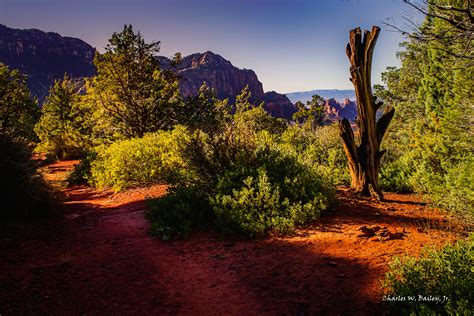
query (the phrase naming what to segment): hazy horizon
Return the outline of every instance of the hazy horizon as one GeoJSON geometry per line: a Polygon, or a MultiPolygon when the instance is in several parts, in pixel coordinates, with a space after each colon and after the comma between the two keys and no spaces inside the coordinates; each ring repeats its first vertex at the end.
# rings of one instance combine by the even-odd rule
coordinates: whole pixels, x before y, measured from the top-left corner
{"type": "Polygon", "coordinates": [[[386,67],[400,65],[395,56],[403,39],[400,34],[386,30],[381,22],[388,19],[393,23],[401,23],[402,17],[411,11],[401,0],[320,0],[316,1],[302,0],[262,0],[257,3],[247,0],[204,0],[200,1],[186,0],[131,1],[93,0],[74,1],[62,0],[0,0],[0,23],[9,27],[27,29],[33,28],[81,39],[102,51],[112,33],[121,31],[124,24],[131,24],[142,33],[147,41],[157,40],[161,41],[160,55],[171,57],[175,52],[181,52],[184,56],[198,52],[212,51],[231,61],[236,67],[254,70],[267,91],[273,90],[284,93],[324,89],[353,89],[349,79],[349,63],[344,51],[349,37],[349,30],[358,26],[369,30],[374,24],[383,27],[374,54],[373,83],[380,83],[380,74],[386,67]]]}

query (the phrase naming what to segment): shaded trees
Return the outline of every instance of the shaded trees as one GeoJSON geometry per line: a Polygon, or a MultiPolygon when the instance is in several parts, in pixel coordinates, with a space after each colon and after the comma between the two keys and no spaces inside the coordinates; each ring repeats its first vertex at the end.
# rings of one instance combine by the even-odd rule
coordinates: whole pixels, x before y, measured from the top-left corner
{"type": "Polygon", "coordinates": [[[29,91],[26,85],[26,77],[22,75],[16,70],[11,70],[6,66],[0,63],[0,133],[7,134],[12,137],[21,137],[31,141],[37,139],[33,129],[36,122],[40,116],[40,112],[37,103],[32,99],[29,91]]]}

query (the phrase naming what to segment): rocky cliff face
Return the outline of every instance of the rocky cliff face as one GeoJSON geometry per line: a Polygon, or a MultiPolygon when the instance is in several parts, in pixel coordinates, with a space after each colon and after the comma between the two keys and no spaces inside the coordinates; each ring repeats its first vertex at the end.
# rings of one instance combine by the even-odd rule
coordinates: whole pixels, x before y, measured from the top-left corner
{"type": "Polygon", "coordinates": [[[293,114],[298,110],[296,108],[284,94],[280,94],[274,91],[270,91],[265,93],[262,100],[265,102],[264,105],[265,110],[275,117],[283,118],[288,119],[292,119],[293,114]]]}
{"type": "MultiPolygon", "coordinates": [[[[175,68],[177,72],[182,78],[180,85],[181,93],[186,96],[195,96],[204,81],[209,87],[214,88],[219,99],[228,98],[231,103],[235,101],[235,97],[240,94],[243,88],[248,85],[249,89],[252,94],[252,103],[257,104],[263,101],[265,102],[265,109],[271,114],[276,117],[291,119],[292,115],[296,110],[294,106],[285,95],[276,93],[275,91],[264,93],[262,84],[258,79],[254,71],[246,69],[240,69],[232,65],[232,63],[219,55],[209,51],[194,54],[184,57],[181,63],[175,68]]],[[[167,69],[171,68],[171,61],[165,57],[160,56],[158,59],[163,67],[167,69]]]]}
{"type": "MultiPolygon", "coordinates": [[[[65,72],[73,77],[86,77],[93,76],[96,72],[93,60],[96,50],[90,45],[79,39],[62,36],[56,33],[47,33],[36,29],[24,30],[12,29],[0,24],[0,62],[6,64],[12,69],[17,69],[22,73],[28,76],[28,85],[33,95],[38,97],[42,101],[48,93],[51,86],[55,80],[63,78],[65,72]]],[[[247,84],[252,95],[252,101],[255,105],[265,100],[265,109],[275,116],[290,119],[296,109],[286,96],[275,92],[264,93],[262,84],[253,70],[235,68],[231,62],[212,52],[208,51],[204,53],[197,53],[184,57],[182,61],[175,69],[182,78],[180,89],[183,95],[188,96],[196,95],[203,82],[216,91],[218,98],[222,99],[228,98],[231,103],[247,84]]],[[[171,62],[167,57],[157,57],[163,68],[171,69],[171,62]]]]}
{"type": "Polygon", "coordinates": [[[354,121],[358,114],[357,111],[357,104],[353,101],[346,99],[341,103],[332,98],[326,100],[324,108],[325,110],[326,116],[329,120],[334,121],[344,118],[348,119],[350,121],[354,121]]]}
{"type": "Polygon", "coordinates": [[[0,62],[5,64],[12,69],[17,69],[22,73],[28,76],[28,85],[33,95],[38,97],[41,102],[48,93],[51,85],[57,79],[61,79],[66,73],[73,77],[87,77],[95,74],[95,68],[92,61],[96,50],[91,46],[78,38],[63,37],[56,33],[49,32],[47,33],[36,29],[22,30],[9,28],[0,24],[0,62]]]}

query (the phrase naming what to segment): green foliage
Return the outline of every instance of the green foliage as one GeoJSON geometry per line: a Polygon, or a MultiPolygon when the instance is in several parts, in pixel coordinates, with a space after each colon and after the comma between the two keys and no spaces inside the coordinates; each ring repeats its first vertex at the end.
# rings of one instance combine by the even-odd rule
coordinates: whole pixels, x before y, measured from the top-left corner
{"type": "Polygon", "coordinates": [[[393,302],[391,306],[392,312],[397,315],[439,315],[471,315],[474,302],[474,238],[469,240],[462,241],[438,251],[427,249],[419,259],[408,257],[402,259],[398,258],[390,264],[390,270],[386,275],[385,286],[387,290],[387,295],[398,296],[414,296],[416,301],[393,302]],[[426,297],[433,296],[447,296],[449,301],[442,303],[418,301],[419,295],[426,297]]]}
{"type": "MultiPolygon", "coordinates": [[[[424,23],[420,28],[419,33],[412,36],[410,42],[402,44],[406,49],[399,54],[402,64],[401,69],[391,68],[382,76],[388,88],[377,87],[377,94],[389,104],[397,108],[391,130],[387,133],[386,148],[389,152],[382,165],[381,182],[384,188],[402,191],[410,190],[425,194],[436,205],[447,210],[467,215],[472,219],[472,211],[474,203],[469,166],[472,165],[473,106],[474,92],[474,65],[467,58],[458,58],[463,52],[462,48],[470,45],[467,38],[459,37],[449,41],[443,40],[452,37],[457,32],[449,22],[439,18],[426,18],[424,23]],[[424,39],[437,35],[431,42],[424,39]]],[[[445,5],[460,5],[455,1],[448,0],[436,2],[445,5]]],[[[452,12],[455,20],[459,12],[452,12]]]]}
{"type": "Polygon", "coordinates": [[[40,113],[37,103],[31,99],[30,93],[26,85],[26,77],[22,75],[16,70],[11,70],[6,66],[0,63],[0,134],[9,135],[14,138],[21,137],[29,141],[36,141],[37,139],[33,129],[36,122],[39,119],[40,113]]]}
{"type": "Polygon", "coordinates": [[[331,182],[337,185],[348,185],[350,182],[350,176],[348,170],[346,157],[339,136],[339,128],[335,125],[322,126],[315,129],[307,125],[295,125],[290,127],[283,133],[282,138],[283,143],[297,152],[300,157],[304,160],[306,164],[313,165],[327,178],[331,179],[331,182]]]}
{"type": "Polygon", "coordinates": [[[39,117],[39,109],[36,102],[31,99],[30,94],[26,86],[26,78],[16,70],[11,71],[4,65],[0,64],[0,193],[0,197],[3,206],[0,212],[0,220],[21,220],[30,219],[46,215],[50,212],[49,193],[42,178],[36,171],[35,162],[31,159],[32,155],[30,147],[31,142],[37,140],[33,127],[39,117]]]}
{"type": "Polygon", "coordinates": [[[185,108],[179,93],[178,80],[172,72],[160,69],[159,64],[155,57],[159,51],[159,42],[146,43],[139,32],[135,33],[131,25],[126,25],[122,32],[113,34],[104,54],[97,54],[94,62],[97,68],[97,76],[91,80],[88,88],[89,100],[93,105],[98,120],[108,122],[102,126],[108,128],[104,133],[113,134],[117,133],[121,136],[126,138],[141,137],[146,133],[167,129],[181,121],[185,108]]]}
{"type": "Polygon", "coordinates": [[[140,185],[148,185],[165,182],[169,178],[179,178],[183,165],[183,161],[180,155],[180,147],[185,146],[189,139],[187,130],[183,127],[178,126],[173,131],[163,131],[147,134],[141,138],[137,138],[116,142],[109,146],[98,150],[97,158],[92,161],[91,166],[91,173],[89,181],[94,185],[100,188],[107,187],[111,187],[118,191],[127,188],[140,185]]]}
{"type": "Polygon", "coordinates": [[[187,126],[192,129],[200,129],[204,131],[212,131],[220,129],[224,124],[230,120],[230,108],[227,103],[227,99],[223,100],[218,100],[215,91],[207,86],[205,82],[199,89],[198,95],[194,97],[188,97],[184,105],[186,109],[184,111],[180,123],[187,126]]]}
{"type": "Polygon", "coordinates": [[[293,114],[293,120],[300,124],[304,124],[308,125],[313,129],[324,124],[326,120],[326,116],[324,111],[325,99],[318,95],[313,95],[311,100],[307,101],[306,105],[299,101],[294,104],[298,108],[297,112],[293,114]]]}
{"type": "Polygon", "coordinates": [[[463,216],[466,220],[470,221],[474,220],[474,176],[472,172],[474,165],[474,159],[472,154],[452,164],[448,162],[442,162],[443,172],[439,172],[430,162],[425,161],[417,166],[417,170],[413,173],[410,179],[415,190],[421,192],[428,192],[432,203],[436,206],[442,207],[449,211],[463,216]]]}
{"type": "Polygon", "coordinates": [[[183,237],[190,233],[193,228],[208,228],[212,222],[212,215],[209,211],[209,206],[202,192],[193,188],[187,188],[172,188],[167,195],[158,199],[149,199],[147,202],[148,211],[146,216],[151,223],[151,227],[150,231],[152,235],[162,238],[164,240],[169,240],[176,237],[183,237]]]}
{"type": "Polygon", "coordinates": [[[92,181],[92,172],[91,170],[93,161],[97,160],[97,153],[92,152],[84,156],[77,165],[76,164],[73,170],[69,175],[67,179],[68,185],[85,184],[92,181]]]}
{"type": "Polygon", "coordinates": [[[250,236],[262,236],[272,231],[281,232],[289,232],[297,225],[307,223],[318,218],[320,213],[326,208],[334,193],[331,181],[326,177],[299,152],[284,142],[281,134],[275,132],[281,128],[278,120],[272,118],[260,107],[248,106],[247,92],[243,91],[241,97],[237,99],[236,114],[218,131],[207,133],[200,130],[195,131],[181,151],[186,171],[171,181],[171,195],[154,203],[149,216],[155,219],[153,229],[165,237],[185,234],[189,228],[199,224],[202,217],[223,232],[244,234],[250,236]],[[200,204],[198,209],[192,207],[193,203],[200,204]],[[163,212],[167,212],[169,216],[159,217],[163,212]]]}
{"type": "Polygon", "coordinates": [[[37,218],[50,214],[50,207],[49,194],[47,187],[42,178],[36,171],[35,163],[31,158],[31,151],[24,142],[12,139],[11,137],[0,133],[0,198],[3,205],[0,212],[0,220],[21,220],[37,218]]]}
{"type": "Polygon", "coordinates": [[[400,192],[413,192],[413,185],[411,182],[412,176],[415,171],[413,163],[414,159],[416,159],[413,152],[409,151],[401,156],[394,156],[390,153],[383,157],[381,167],[379,178],[379,185],[384,190],[400,192]]]}
{"type": "Polygon", "coordinates": [[[55,159],[72,159],[80,157],[84,155],[86,150],[90,148],[90,143],[87,136],[90,132],[88,128],[82,124],[84,119],[87,115],[80,106],[79,102],[81,90],[81,82],[70,78],[66,75],[63,80],[55,82],[42,108],[42,115],[39,121],[35,126],[35,130],[40,140],[36,151],[46,153],[48,158],[55,159]]]}
{"type": "Polygon", "coordinates": [[[234,233],[240,233],[250,236],[262,236],[271,231],[283,233],[291,232],[295,226],[304,224],[318,219],[321,212],[325,210],[333,193],[326,185],[319,174],[310,168],[299,163],[296,157],[283,157],[282,153],[276,153],[270,157],[278,160],[271,164],[270,159],[260,162],[260,167],[256,170],[248,169],[230,170],[220,177],[215,191],[215,195],[210,197],[210,203],[216,217],[216,224],[223,232],[234,233]]]}

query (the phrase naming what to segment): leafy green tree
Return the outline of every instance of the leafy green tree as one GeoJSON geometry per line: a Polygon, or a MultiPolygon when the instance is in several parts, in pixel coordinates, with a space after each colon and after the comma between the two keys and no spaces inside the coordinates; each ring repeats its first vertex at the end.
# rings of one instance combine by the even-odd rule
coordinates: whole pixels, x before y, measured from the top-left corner
{"type": "Polygon", "coordinates": [[[90,146],[87,135],[90,134],[90,129],[82,124],[88,115],[80,106],[79,102],[83,84],[81,81],[72,79],[66,75],[63,80],[57,80],[51,90],[42,109],[42,115],[39,121],[35,126],[35,130],[40,140],[36,151],[46,152],[50,158],[65,159],[81,157],[90,146]]]}
{"type": "Polygon", "coordinates": [[[324,110],[325,100],[321,96],[317,95],[313,95],[311,99],[307,101],[306,105],[299,101],[294,104],[299,110],[293,114],[293,119],[299,123],[308,125],[313,129],[318,126],[322,126],[325,122],[326,115],[324,110]]]}
{"type": "Polygon", "coordinates": [[[158,53],[160,48],[160,42],[146,43],[140,32],[134,32],[132,26],[125,25],[122,32],[113,34],[103,55],[97,54],[94,61],[97,68],[97,75],[91,82],[91,88],[90,92],[95,94],[91,100],[95,102],[101,113],[112,121],[111,127],[116,128],[124,137],[141,137],[146,133],[164,129],[168,129],[179,121],[184,110],[183,102],[179,94],[178,79],[171,71],[162,70],[155,57],[158,53]]]}
{"type": "MultiPolygon", "coordinates": [[[[461,37],[456,41],[428,41],[413,35],[409,42],[404,44],[405,51],[399,54],[402,64],[399,69],[391,68],[382,76],[388,89],[379,86],[376,93],[397,109],[395,121],[396,130],[390,132],[387,142],[389,153],[385,158],[391,163],[385,171],[387,176],[398,179],[397,182],[404,187],[410,187],[416,191],[425,193],[438,205],[450,210],[472,215],[474,200],[474,179],[470,167],[474,162],[472,151],[474,81],[474,64],[467,58],[458,58],[468,43],[463,43],[461,37]]],[[[418,32],[427,36],[440,35],[451,35],[456,32],[450,21],[428,15],[418,32]]],[[[432,1],[437,5],[456,7],[457,1],[432,1]]],[[[473,22],[464,21],[468,25],[473,22]]]]}
{"type": "Polygon", "coordinates": [[[246,86],[236,98],[235,107],[235,113],[231,120],[232,128],[236,128],[241,130],[245,130],[249,133],[253,133],[264,130],[268,131],[275,134],[280,134],[286,128],[286,124],[283,119],[272,117],[263,107],[264,103],[263,102],[256,106],[250,102],[252,96],[248,86],[246,86]]]}
{"type": "Polygon", "coordinates": [[[205,82],[201,86],[197,95],[193,97],[189,96],[185,102],[185,110],[183,114],[183,117],[180,123],[195,129],[198,128],[202,130],[211,132],[222,128],[224,124],[230,120],[231,114],[231,108],[228,104],[228,100],[219,100],[216,95],[215,91],[207,86],[205,82]]]}
{"type": "Polygon", "coordinates": [[[16,70],[11,70],[6,66],[0,63],[0,133],[15,137],[21,137],[34,142],[36,138],[33,128],[40,115],[39,108],[36,101],[32,99],[29,91],[26,85],[26,77],[22,75],[16,70]]]}

